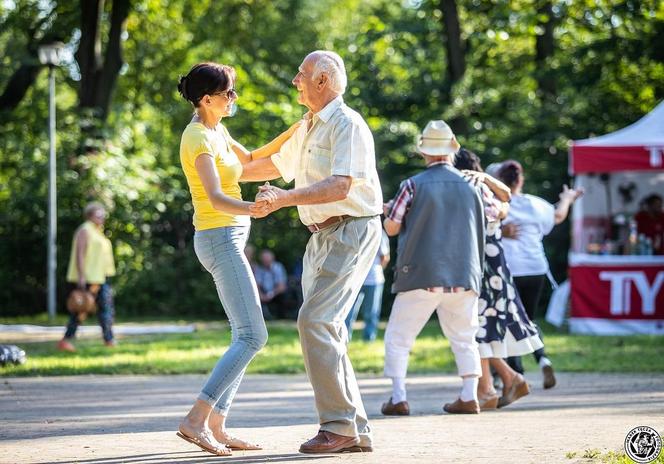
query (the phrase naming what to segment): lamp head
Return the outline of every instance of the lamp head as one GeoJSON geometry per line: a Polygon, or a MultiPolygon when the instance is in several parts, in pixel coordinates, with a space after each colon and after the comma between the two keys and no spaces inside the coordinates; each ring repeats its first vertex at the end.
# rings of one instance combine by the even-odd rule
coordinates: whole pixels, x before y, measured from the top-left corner
{"type": "Polygon", "coordinates": [[[41,64],[46,65],[50,67],[59,65],[61,61],[62,57],[62,52],[65,45],[61,42],[52,42],[43,44],[38,47],[38,52],[39,60],[41,64]]]}

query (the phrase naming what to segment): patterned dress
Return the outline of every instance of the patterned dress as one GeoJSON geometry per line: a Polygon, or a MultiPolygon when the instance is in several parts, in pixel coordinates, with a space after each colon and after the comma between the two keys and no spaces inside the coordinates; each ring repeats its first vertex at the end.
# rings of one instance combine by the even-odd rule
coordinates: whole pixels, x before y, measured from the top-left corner
{"type": "Polygon", "coordinates": [[[502,236],[499,217],[501,202],[496,198],[487,185],[467,175],[463,175],[467,181],[478,188],[481,193],[487,220],[484,269],[481,292],[478,303],[479,327],[476,337],[481,358],[506,358],[512,356],[519,356],[531,353],[543,346],[536,326],[529,318],[515,288],[511,274],[507,266],[501,240],[502,236]]]}
{"type": "Polygon", "coordinates": [[[479,323],[480,327],[476,336],[482,358],[519,356],[531,353],[544,346],[539,337],[537,327],[528,317],[514,285],[512,277],[505,260],[501,239],[500,221],[493,221],[488,224],[486,231],[485,260],[481,295],[479,299],[479,323]]]}

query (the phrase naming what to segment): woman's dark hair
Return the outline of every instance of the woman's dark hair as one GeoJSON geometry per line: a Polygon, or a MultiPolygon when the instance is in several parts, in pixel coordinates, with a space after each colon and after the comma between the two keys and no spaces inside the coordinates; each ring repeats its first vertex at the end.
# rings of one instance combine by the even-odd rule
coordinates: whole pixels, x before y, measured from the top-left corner
{"type": "Polygon", "coordinates": [[[236,77],[235,70],[230,66],[209,62],[205,62],[194,65],[186,76],[181,76],[177,87],[180,94],[187,100],[197,107],[203,96],[225,91],[233,87],[236,77]]]}
{"type": "Polygon", "coordinates": [[[470,170],[474,171],[483,172],[483,171],[479,157],[473,152],[462,147],[457,153],[455,157],[454,164],[455,167],[460,170],[470,170]]]}
{"type": "Polygon", "coordinates": [[[514,160],[508,160],[503,162],[497,172],[498,179],[505,183],[509,187],[515,186],[518,181],[519,175],[523,175],[523,169],[520,163],[514,160]]]}

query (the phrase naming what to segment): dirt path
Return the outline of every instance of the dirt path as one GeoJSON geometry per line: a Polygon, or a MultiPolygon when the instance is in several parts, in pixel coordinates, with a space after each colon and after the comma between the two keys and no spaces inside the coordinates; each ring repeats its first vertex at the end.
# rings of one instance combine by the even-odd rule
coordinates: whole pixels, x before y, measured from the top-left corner
{"type": "Polygon", "coordinates": [[[300,443],[317,433],[317,421],[310,387],[305,376],[259,375],[246,376],[230,415],[229,424],[235,435],[249,437],[263,444],[265,451],[235,452],[231,458],[219,458],[201,452],[175,436],[174,431],[203,382],[204,376],[95,376],[0,379],[0,463],[50,463],[73,462],[108,464],[232,462],[241,463],[319,461],[325,463],[431,463],[454,462],[521,463],[576,462],[586,449],[619,450],[628,431],[637,425],[648,425],[664,433],[664,375],[560,374],[558,387],[549,391],[541,390],[539,376],[528,377],[534,388],[531,395],[503,410],[464,417],[441,414],[441,404],[453,399],[459,387],[460,381],[454,376],[414,376],[409,379],[409,399],[413,415],[405,418],[385,418],[379,414],[380,405],[389,395],[389,384],[385,379],[363,376],[360,383],[374,431],[375,452],[362,454],[308,456],[297,452],[300,443]],[[578,458],[568,459],[565,454],[575,452],[578,458]]]}

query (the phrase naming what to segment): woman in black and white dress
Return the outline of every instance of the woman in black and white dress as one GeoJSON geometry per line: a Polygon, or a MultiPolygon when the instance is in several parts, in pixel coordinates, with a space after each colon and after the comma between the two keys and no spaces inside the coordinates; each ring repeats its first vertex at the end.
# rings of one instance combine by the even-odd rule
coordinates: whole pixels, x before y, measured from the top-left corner
{"type": "Polygon", "coordinates": [[[476,337],[479,347],[483,370],[478,389],[478,396],[481,410],[493,409],[504,406],[529,393],[529,387],[522,375],[514,370],[505,362],[504,358],[529,354],[542,347],[537,328],[530,320],[521,302],[505,260],[501,239],[500,220],[506,216],[509,206],[510,191],[506,185],[483,172],[478,156],[466,149],[461,149],[456,157],[455,167],[463,171],[466,179],[480,187],[487,212],[487,218],[491,219],[487,225],[486,232],[484,272],[481,294],[479,300],[479,329],[476,337]],[[503,384],[502,396],[498,396],[494,388],[489,365],[495,369],[503,384]],[[490,212],[491,208],[500,210],[490,212]]]}

